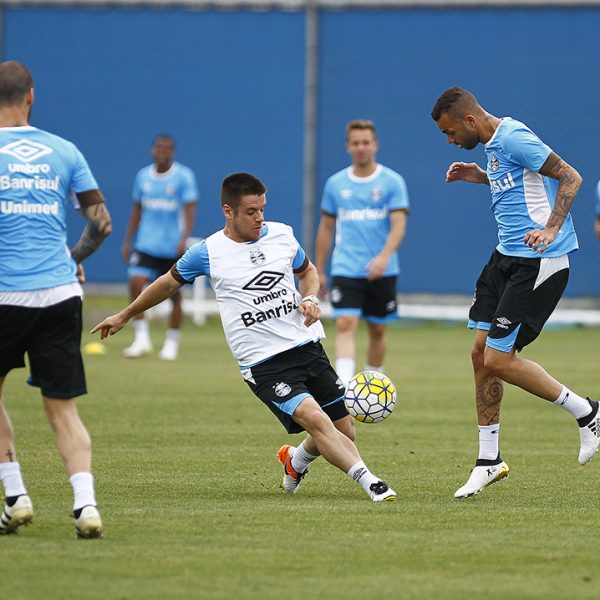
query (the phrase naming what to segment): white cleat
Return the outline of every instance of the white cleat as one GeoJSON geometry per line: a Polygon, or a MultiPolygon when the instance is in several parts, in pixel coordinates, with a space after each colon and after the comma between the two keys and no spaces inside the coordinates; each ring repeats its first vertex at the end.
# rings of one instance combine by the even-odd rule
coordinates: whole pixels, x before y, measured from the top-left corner
{"type": "Polygon", "coordinates": [[[457,490],[454,495],[455,498],[465,498],[474,496],[479,493],[485,488],[492,484],[508,477],[509,475],[509,467],[504,461],[498,464],[486,466],[475,466],[466,484],[457,490]]]}
{"type": "Polygon", "coordinates": [[[578,460],[581,465],[584,465],[591,460],[598,451],[600,444],[600,411],[598,411],[598,401],[593,401],[588,399],[592,407],[592,413],[585,418],[577,420],[581,423],[590,418],[592,419],[579,429],[580,437],[580,450],[578,460]]]}
{"type": "Polygon", "coordinates": [[[133,344],[123,350],[123,355],[127,358],[139,358],[144,356],[150,353],[153,349],[152,344],[148,341],[141,341],[135,340],[133,344]]]}
{"type": "Polygon", "coordinates": [[[78,538],[86,539],[101,538],[103,537],[103,531],[101,518],[96,506],[89,505],[82,508],[80,514],[75,520],[76,534],[78,538]]]}
{"type": "Polygon", "coordinates": [[[376,483],[371,484],[369,494],[370,498],[375,502],[380,502],[395,501],[397,497],[396,492],[388,486],[385,482],[381,481],[377,481],[376,483]]]}
{"type": "Polygon", "coordinates": [[[7,502],[0,517],[0,534],[8,534],[15,533],[20,526],[29,524],[33,519],[34,514],[31,500],[29,496],[25,494],[19,496],[14,503],[10,507],[7,502]]]}
{"type": "Polygon", "coordinates": [[[159,359],[167,361],[172,361],[176,360],[178,354],[179,344],[172,340],[165,340],[163,347],[159,354],[159,359]]]}

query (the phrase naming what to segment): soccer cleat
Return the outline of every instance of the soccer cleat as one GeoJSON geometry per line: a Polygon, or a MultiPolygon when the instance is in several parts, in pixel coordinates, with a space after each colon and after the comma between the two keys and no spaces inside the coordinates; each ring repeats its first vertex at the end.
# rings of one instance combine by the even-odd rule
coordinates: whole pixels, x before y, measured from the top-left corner
{"type": "Polygon", "coordinates": [[[455,498],[465,498],[474,496],[482,491],[484,488],[509,476],[509,466],[503,461],[494,465],[476,465],[472,471],[470,476],[466,484],[457,490],[454,495],[455,498]]]}
{"type": "Polygon", "coordinates": [[[159,354],[159,359],[167,361],[172,361],[176,360],[178,353],[179,346],[176,341],[167,339],[164,344],[159,354]]]}
{"type": "Polygon", "coordinates": [[[152,351],[152,344],[148,341],[140,341],[136,339],[131,345],[123,350],[123,355],[127,358],[138,358],[144,356],[152,351]]]}
{"type": "Polygon", "coordinates": [[[584,465],[590,461],[599,448],[600,444],[600,413],[598,409],[598,402],[587,398],[592,408],[592,412],[585,417],[578,419],[580,438],[580,450],[578,458],[579,464],[584,465]]]}
{"type": "Polygon", "coordinates": [[[74,512],[76,533],[78,538],[84,539],[103,538],[103,531],[101,518],[96,506],[88,505],[74,512]]]}
{"type": "Polygon", "coordinates": [[[374,502],[395,501],[397,497],[395,491],[388,486],[384,481],[378,481],[370,485],[369,490],[369,496],[374,502]]]}
{"type": "Polygon", "coordinates": [[[10,506],[8,498],[5,504],[4,509],[0,518],[0,534],[8,534],[15,533],[20,526],[29,524],[33,519],[34,514],[31,500],[29,496],[25,494],[17,497],[15,501],[10,506]]]}
{"type": "Polygon", "coordinates": [[[294,494],[298,491],[300,484],[302,480],[308,471],[307,469],[301,473],[298,473],[292,468],[291,461],[296,447],[289,445],[284,445],[277,451],[278,460],[283,464],[284,474],[282,486],[285,493],[294,494]]]}

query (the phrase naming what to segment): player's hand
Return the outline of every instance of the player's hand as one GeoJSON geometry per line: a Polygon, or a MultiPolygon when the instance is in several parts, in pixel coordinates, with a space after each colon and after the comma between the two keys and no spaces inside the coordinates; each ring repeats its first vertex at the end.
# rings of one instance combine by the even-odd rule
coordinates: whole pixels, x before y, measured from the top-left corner
{"type": "Polygon", "coordinates": [[[121,314],[113,315],[108,317],[94,327],[90,332],[92,334],[100,331],[100,339],[102,340],[109,336],[109,335],[113,335],[122,329],[127,322],[128,321],[119,315],[121,314]]]}
{"type": "Polygon", "coordinates": [[[306,300],[300,304],[298,309],[300,313],[306,317],[304,323],[305,326],[308,327],[318,321],[321,315],[321,311],[319,306],[313,302],[306,300]]]}
{"type": "Polygon", "coordinates": [[[318,293],[318,297],[322,299],[326,297],[328,290],[328,285],[327,276],[324,274],[319,273],[319,283],[320,285],[318,293]]]}
{"type": "Polygon", "coordinates": [[[382,278],[389,261],[380,255],[376,255],[367,265],[367,280],[371,281],[382,278]]]}
{"type": "Polygon", "coordinates": [[[475,163],[453,162],[447,170],[445,178],[446,182],[461,181],[476,183],[483,183],[487,181],[487,176],[483,170],[475,163]]]}
{"type": "Polygon", "coordinates": [[[76,271],[76,275],[77,279],[80,284],[84,284],[86,280],[84,266],[80,263],[78,263],[77,266],[76,271]]]}
{"type": "Polygon", "coordinates": [[[524,243],[530,247],[533,252],[539,252],[541,255],[555,239],[557,232],[556,230],[544,228],[546,229],[535,229],[528,232],[524,238],[524,243]]]}

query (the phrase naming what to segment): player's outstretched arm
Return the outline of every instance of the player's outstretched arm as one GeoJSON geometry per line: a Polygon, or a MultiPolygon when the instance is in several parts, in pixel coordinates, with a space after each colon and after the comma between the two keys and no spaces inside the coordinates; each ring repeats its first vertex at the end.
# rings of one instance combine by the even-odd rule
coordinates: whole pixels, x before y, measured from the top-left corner
{"type": "Polygon", "coordinates": [[[128,306],[120,312],[105,319],[91,330],[91,334],[100,331],[100,339],[104,339],[110,335],[113,335],[122,329],[129,320],[138,314],[158,304],[173,295],[183,284],[178,281],[168,272],[156,280],[150,285],[128,306]]]}
{"type": "Polygon", "coordinates": [[[489,185],[489,181],[486,172],[475,163],[455,162],[451,164],[446,173],[446,182],[461,181],[489,185]]]}
{"type": "Polygon", "coordinates": [[[582,178],[578,171],[559,157],[556,153],[552,152],[546,160],[539,172],[542,175],[558,180],[559,184],[553,209],[544,228],[531,230],[524,236],[524,242],[534,251],[538,251],[541,255],[556,237],[571,208],[582,182],[582,178]]]}
{"type": "Polygon", "coordinates": [[[80,205],[81,214],[85,217],[88,223],[82,234],[80,239],[72,249],[71,254],[74,260],[79,264],[97,249],[111,232],[112,228],[111,218],[105,204],[104,198],[99,189],[96,189],[76,194],[80,205]]]}
{"type": "Polygon", "coordinates": [[[318,295],[323,298],[327,292],[327,277],[325,273],[326,266],[333,242],[336,222],[336,217],[327,213],[322,212],[317,234],[315,247],[316,259],[316,266],[319,277],[319,286],[318,295]]]}

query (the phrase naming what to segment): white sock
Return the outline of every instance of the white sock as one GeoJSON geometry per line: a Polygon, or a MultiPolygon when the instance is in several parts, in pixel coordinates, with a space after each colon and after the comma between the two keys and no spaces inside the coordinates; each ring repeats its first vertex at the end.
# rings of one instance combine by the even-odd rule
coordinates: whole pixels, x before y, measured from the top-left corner
{"type": "Polygon", "coordinates": [[[0,480],[2,481],[5,491],[5,497],[12,497],[27,494],[22,477],[19,463],[15,461],[0,463],[0,480]]]}
{"type": "Polygon", "coordinates": [[[479,426],[479,454],[477,458],[487,460],[495,460],[499,454],[499,435],[500,423],[492,425],[484,426],[479,426]]]}
{"type": "Polygon", "coordinates": [[[297,473],[301,473],[305,471],[312,462],[318,458],[318,455],[316,456],[310,454],[304,449],[304,440],[295,450],[292,457],[291,462],[291,466],[297,473]]]}
{"type": "Polygon", "coordinates": [[[96,506],[93,477],[92,473],[83,472],[79,472],[74,474],[69,478],[74,492],[74,503],[73,510],[77,510],[89,505],[96,506]]]}
{"type": "Polygon", "coordinates": [[[579,396],[564,386],[563,387],[561,393],[558,398],[553,403],[560,406],[566,410],[577,419],[579,419],[590,414],[592,409],[588,400],[579,396]]]}
{"type": "Polygon", "coordinates": [[[350,478],[358,482],[368,494],[370,491],[370,487],[373,483],[377,483],[380,479],[372,474],[366,466],[364,462],[361,460],[351,467],[347,473],[350,478]]]}
{"type": "Polygon", "coordinates": [[[178,344],[181,336],[181,332],[179,329],[175,329],[169,328],[166,333],[166,341],[174,342],[174,343],[178,344]]]}
{"type": "Polygon", "coordinates": [[[385,373],[385,368],[382,364],[381,366],[365,365],[364,371],[376,371],[381,373],[385,373]]]}
{"type": "Polygon", "coordinates": [[[351,358],[337,358],[335,365],[335,369],[338,376],[346,388],[349,381],[355,374],[355,360],[351,358]]]}
{"type": "Polygon", "coordinates": [[[135,334],[135,339],[146,343],[150,341],[149,330],[149,322],[145,319],[138,319],[133,321],[133,323],[135,334]]]}

